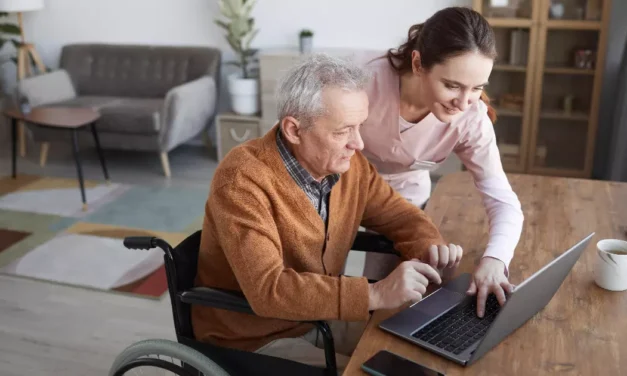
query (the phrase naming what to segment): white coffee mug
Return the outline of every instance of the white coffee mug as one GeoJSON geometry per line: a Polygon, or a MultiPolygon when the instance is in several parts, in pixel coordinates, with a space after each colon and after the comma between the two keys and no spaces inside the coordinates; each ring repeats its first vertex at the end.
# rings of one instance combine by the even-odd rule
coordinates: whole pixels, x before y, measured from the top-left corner
{"type": "Polygon", "coordinates": [[[611,291],[622,291],[627,290],[627,241],[612,239],[605,239],[597,242],[597,257],[595,269],[595,281],[598,286],[611,291]],[[617,253],[609,253],[613,251],[617,253]]]}

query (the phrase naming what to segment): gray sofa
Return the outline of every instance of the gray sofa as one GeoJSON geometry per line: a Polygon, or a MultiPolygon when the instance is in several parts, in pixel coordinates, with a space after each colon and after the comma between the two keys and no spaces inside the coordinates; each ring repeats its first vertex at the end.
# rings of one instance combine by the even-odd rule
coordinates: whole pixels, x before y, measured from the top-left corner
{"type": "MultiPolygon", "coordinates": [[[[103,149],[157,151],[160,155],[165,175],[170,176],[168,152],[201,133],[214,118],[217,106],[221,59],[221,51],[215,48],[133,45],[88,44],[73,44],[62,47],[59,70],[22,80],[19,85],[19,91],[29,99],[31,106],[60,106],[89,107],[99,110],[101,117],[96,124],[103,149]]],[[[43,143],[41,161],[44,166],[49,142],[65,139],[69,132],[60,132],[27,125],[34,141],[43,143]]],[[[82,132],[81,143],[93,141],[89,132],[82,132]]]]}

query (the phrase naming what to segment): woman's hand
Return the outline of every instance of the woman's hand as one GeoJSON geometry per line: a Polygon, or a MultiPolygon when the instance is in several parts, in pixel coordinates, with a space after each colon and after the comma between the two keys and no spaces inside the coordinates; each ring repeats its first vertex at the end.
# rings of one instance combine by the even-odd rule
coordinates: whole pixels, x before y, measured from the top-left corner
{"type": "Polygon", "coordinates": [[[506,294],[510,294],[513,290],[513,285],[510,284],[505,273],[505,266],[502,261],[491,257],[483,257],[473,276],[471,284],[467,292],[470,295],[477,295],[477,316],[483,317],[487,298],[490,293],[494,293],[500,305],[504,305],[506,300],[506,294]]]}

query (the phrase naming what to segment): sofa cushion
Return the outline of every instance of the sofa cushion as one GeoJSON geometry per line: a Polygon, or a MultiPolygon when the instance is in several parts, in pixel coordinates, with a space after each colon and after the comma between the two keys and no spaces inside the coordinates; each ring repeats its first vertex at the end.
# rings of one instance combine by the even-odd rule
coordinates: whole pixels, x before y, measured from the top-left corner
{"type": "Polygon", "coordinates": [[[68,71],[78,95],[103,95],[140,98],[163,98],[171,88],[216,71],[216,65],[220,65],[220,55],[218,50],[206,47],[178,46],[126,45],[103,44],[68,44],[62,48],[60,67],[68,71]]]}
{"type": "Polygon", "coordinates": [[[121,99],[117,97],[103,96],[80,96],[67,100],[65,100],[49,104],[46,106],[65,107],[86,107],[91,108],[95,110],[99,110],[108,105],[113,104],[121,99]]]}
{"type": "Polygon", "coordinates": [[[104,133],[150,134],[155,134],[159,133],[161,122],[161,113],[163,106],[164,100],[160,99],[128,98],[119,98],[118,100],[106,105],[100,109],[101,117],[97,123],[98,131],[104,133]]]}

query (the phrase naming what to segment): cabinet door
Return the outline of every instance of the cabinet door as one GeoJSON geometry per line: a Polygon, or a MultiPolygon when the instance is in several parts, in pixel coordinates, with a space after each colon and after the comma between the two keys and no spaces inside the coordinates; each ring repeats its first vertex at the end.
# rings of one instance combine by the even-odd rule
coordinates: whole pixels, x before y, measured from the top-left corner
{"type": "Polygon", "coordinates": [[[529,166],[532,173],[563,176],[589,177],[592,166],[593,150],[597,121],[603,58],[605,54],[605,26],[598,19],[608,10],[603,8],[604,0],[589,0],[583,7],[581,2],[573,0],[543,0],[545,8],[540,17],[539,64],[536,74],[536,100],[534,104],[534,118],[530,146],[533,152],[529,154],[529,166]]]}
{"type": "Polygon", "coordinates": [[[475,0],[475,8],[488,20],[494,31],[496,39],[497,56],[486,92],[491,100],[491,105],[496,109],[497,119],[494,124],[497,141],[503,165],[506,172],[524,172],[527,168],[528,139],[533,106],[534,69],[536,62],[536,42],[538,33],[533,21],[537,18],[538,6],[537,1],[523,1],[513,0],[503,1],[475,0]],[[511,8],[508,12],[502,9],[505,5],[511,8]]]}

